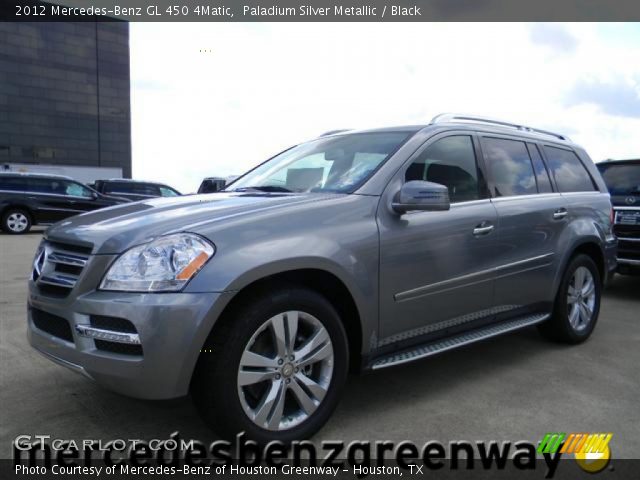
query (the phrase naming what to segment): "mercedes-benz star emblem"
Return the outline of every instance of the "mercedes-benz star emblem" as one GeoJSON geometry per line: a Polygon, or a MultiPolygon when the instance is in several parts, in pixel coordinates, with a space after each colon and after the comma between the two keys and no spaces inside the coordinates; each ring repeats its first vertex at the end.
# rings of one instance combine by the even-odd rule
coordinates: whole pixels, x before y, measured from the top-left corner
{"type": "Polygon", "coordinates": [[[36,281],[40,276],[44,267],[46,261],[47,253],[46,249],[42,248],[36,256],[34,260],[33,269],[33,280],[36,281]]]}
{"type": "Polygon", "coordinates": [[[630,197],[627,197],[625,201],[626,201],[627,204],[632,205],[636,203],[636,198],[632,196],[628,196],[630,197]]]}

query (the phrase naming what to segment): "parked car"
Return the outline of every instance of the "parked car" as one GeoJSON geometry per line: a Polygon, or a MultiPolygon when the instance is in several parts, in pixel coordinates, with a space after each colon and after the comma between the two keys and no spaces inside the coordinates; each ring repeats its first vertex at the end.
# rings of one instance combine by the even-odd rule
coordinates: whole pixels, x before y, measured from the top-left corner
{"type": "Polygon", "coordinates": [[[90,186],[100,193],[119,196],[127,199],[131,201],[145,200],[157,197],[173,197],[182,195],[177,190],[164,184],[152,182],[148,182],[126,179],[112,179],[108,180],[97,180],[90,186]]]}
{"type": "Polygon", "coordinates": [[[449,115],[436,117],[429,125],[343,132],[302,143],[255,167],[218,195],[153,200],[125,205],[108,212],[81,216],[50,228],[36,254],[29,286],[28,333],[31,345],[50,359],[80,372],[111,389],[137,398],[162,399],[185,396],[190,391],[205,421],[225,438],[243,431],[258,442],[290,441],[311,436],[326,422],[338,401],[349,372],[388,368],[535,324],[545,337],[572,344],[584,342],[594,330],[598,317],[602,284],[616,265],[609,192],[587,153],[562,135],[490,119],[449,115]],[[64,282],[56,280],[57,259],[70,254],[79,260],[64,282]]]}
{"type": "Polygon", "coordinates": [[[214,193],[220,191],[225,188],[226,183],[226,179],[219,177],[206,177],[201,183],[198,189],[197,193],[199,194],[214,193]]]}
{"type": "Polygon", "coordinates": [[[33,225],[48,225],[78,214],[127,202],[127,199],[103,195],[84,185],[67,177],[53,175],[14,173],[0,173],[0,228],[5,232],[11,234],[20,234],[27,233],[33,225]]]}
{"type": "Polygon", "coordinates": [[[614,232],[618,238],[618,272],[622,274],[640,274],[640,159],[633,160],[607,161],[598,163],[597,165],[609,190],[615,213],[614,226],[614,232]]]}

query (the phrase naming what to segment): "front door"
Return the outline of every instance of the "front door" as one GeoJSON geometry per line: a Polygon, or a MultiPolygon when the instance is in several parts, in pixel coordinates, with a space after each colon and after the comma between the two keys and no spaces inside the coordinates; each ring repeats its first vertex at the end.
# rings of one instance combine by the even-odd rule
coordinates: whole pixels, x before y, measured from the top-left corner
{"type": "Polygon", "coordinates": [[[416,343],[430,334],[438,334],[490,321],[494,315],[493,308],[494,267],[498,256],[496,238],[499,229],[496,210],[487,196],[483,173],[478,161],[477,141],[469,132],[457,133],[453,132],[437,136],[427,142],[399,172],[386,189],[378,210],[378,220],[380,232],[380,337],[378,346],[382,347],[399,342],[416,343]],[[438,212],[412,212],[399,216],[389,208],[390,201],[403,183],[412,180],[425,180],[445,185],[449,188],[451,210],[438,212]]]}

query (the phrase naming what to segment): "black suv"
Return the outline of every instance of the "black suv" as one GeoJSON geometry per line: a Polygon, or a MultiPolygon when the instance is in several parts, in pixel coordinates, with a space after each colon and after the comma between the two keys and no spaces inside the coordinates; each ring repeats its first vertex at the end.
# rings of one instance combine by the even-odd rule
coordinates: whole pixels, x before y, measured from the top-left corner
{"type": "Polygon", "coordinates": [[[5,232],[11,234],[22,234],[28,232],[33,224],[51,224],[71,216],[105,207],[128,202],[123,198],[111,197],[103,195],[82,184],[68,177],[49,175],[14,173],[0,173],[0,228],[5,232]]]}
{"type": "Polygon", "coordinates": [[[634,160],[609,160],[597,164],[611,195],[611,199],[615,214],[614,232],[618,239],[618,272],[624,274],[640,274],[640,159],[634,160]]]}
{"type": "Polygon", "coordinates": [[[132,201],[144,200],[157,197],[172,197],[182,195],[177,190],[164,184],[149,182],[145,182],[127,179],[110,179],[108,180],[97,180],[90,186],[100,193],[122,197],[132,201]]]}

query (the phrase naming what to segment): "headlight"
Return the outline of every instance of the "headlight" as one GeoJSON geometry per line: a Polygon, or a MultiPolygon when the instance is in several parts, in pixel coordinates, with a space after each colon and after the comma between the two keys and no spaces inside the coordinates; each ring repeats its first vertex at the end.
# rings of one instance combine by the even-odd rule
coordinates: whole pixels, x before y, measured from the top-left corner
{"type": "Polygon", "coordinates": [[[213,245],[198,235],[186,233],[181,233],[160,237],[148,243],[131,248],[120,256],[109,269],[100,285],[100,290],[150,292],[179,291],[205,264],[215,254],[215,249],[213,245]]]}

